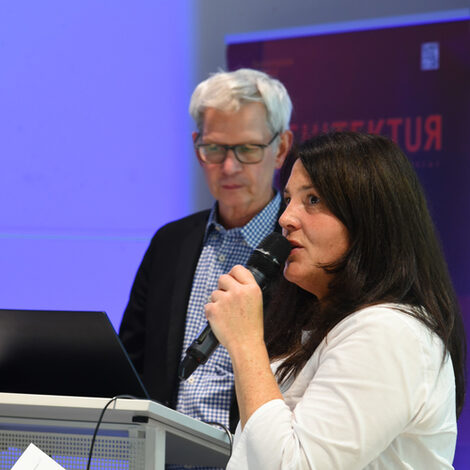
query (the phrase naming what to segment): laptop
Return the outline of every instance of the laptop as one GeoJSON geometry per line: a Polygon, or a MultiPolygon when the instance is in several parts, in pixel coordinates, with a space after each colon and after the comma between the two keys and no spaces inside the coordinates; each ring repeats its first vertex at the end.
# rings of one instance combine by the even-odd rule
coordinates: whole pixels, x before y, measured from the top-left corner
{"type": "Polygon", "coordinates": [[[0,392],[16,393],[100,397],[112,397],[125,394],[150,399],[145,389],[109,319],[104,312],[88,311],[11,310],[0,308],[0,392]]]}

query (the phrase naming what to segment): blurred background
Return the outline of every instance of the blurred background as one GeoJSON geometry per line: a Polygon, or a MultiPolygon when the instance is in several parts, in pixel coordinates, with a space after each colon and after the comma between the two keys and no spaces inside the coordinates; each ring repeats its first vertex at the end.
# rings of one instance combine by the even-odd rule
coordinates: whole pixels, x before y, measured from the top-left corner
{"type": "MultiPolygon", "coordinates": [[[[470,19],[470,0],[400,0],[392,1],[346,0],[184,0],[169,2],[150,0],[85,0],[64,2],[59,0],[0,0],[0,308],[104,310],[117,330],[134,276],[152,235],[161,225],[213,204],[192,149],[191,132],[195,129],[187,110],[193,88],[210,74],[233,65],[253,64],[253,57],[243,58],[243,49],[232,50],[231,65],[227,61],[227,50],[243,43],[335,31],[368,29],[374,24],[402,25],[437,20],[470,19]]],[[[468,405],[461,420],[455,468],[468,468],[470,460],[470,415],[468,405]]],[[[453,196],[461,190],[446,180],[447,187],[436,181],[455,223],[468,219],[467,205],[452,205],[453,196]]],[[[468,317],[468,282],[464,272],[450,268],[459,289],[459,298],[468,317]]],[[[457,252],[445,247],[446,254],[458,260],[468,260],[470,249],[457,252]]],[[[449,76],[441,89],[452,89],[454,82],[449,76]]],[[[470,71],[470,57],[466,56],[466,72],[470,71]]],[[[458,157],[469,161],[468,153],[458,157]]]]}

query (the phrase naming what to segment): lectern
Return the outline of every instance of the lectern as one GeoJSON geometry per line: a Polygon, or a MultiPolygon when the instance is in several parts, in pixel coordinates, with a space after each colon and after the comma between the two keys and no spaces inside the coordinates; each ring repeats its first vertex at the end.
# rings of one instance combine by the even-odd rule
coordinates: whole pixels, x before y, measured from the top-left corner
{"type": "MultiPolygon", "coordinates": [[[[167,464],[225,467],[229,457],[230,441],[224,431],[191,418],[150,400],[116,399],[105,412],[94,447],[91,468],[97,470],[119,469],[134,470],[163,470],[167,464]]],[[[92,437],[100,414],[109,400],[101,398],[0,393],[0,470],[10,470],[23,451],[32,442],[66,469],[85,469],[92,437]]]]}

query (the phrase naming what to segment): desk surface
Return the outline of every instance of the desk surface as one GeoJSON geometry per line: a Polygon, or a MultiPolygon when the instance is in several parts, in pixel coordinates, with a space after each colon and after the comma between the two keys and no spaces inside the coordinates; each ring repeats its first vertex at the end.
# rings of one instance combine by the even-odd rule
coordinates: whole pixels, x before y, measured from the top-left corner
{"type": "MultiPolygon", "coordinates": [[[[200,465],[225,466],[230,454],[230,440],[224,431],[192,418],[150,400],[118,398],[106,410],[102,422],[103,427],[137,429],[142,426],[162,429],[166,435],[166,453],[168,463],[179,462],[182,457],[194,464],[198,463],[198,458],[202,458],[200,465]]],[[[52,423],[63,426],[67,425],[90,428],[94,428],[103,409],[111,399],[104,398],[18,394],[0,393],[0,429],[9,429],[8,426],[17,423],[37,428],[38,423],[52,423]]]]}
{"type": "MultiPolygon", "coordinates": [[[[54,419],[83,421],[96,423],[102,410],[110,399],[102,398],[40,395],[0,393],[0,418],[54,419]]],[[[192,418],[151,400],[133,399],[117,399],[108,407],[103,419],[103,423],[113,423],[128,424],[135,423],[135,419],[148,418],[149,423],[153,421],[182,432],[199,435],[227,449],[228,454],[230,446],[229,438],[224,431],[192,418]]]]}

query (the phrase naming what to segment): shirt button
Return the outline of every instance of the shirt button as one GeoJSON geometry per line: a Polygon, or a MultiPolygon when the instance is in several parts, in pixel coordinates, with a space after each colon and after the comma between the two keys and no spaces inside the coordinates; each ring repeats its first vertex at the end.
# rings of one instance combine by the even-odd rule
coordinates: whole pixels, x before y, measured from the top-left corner
{"type": "Polygon", "coordinates": [[[222,255],[219,255],[218,259],[220,260],[218,261],[224,262],[226,258],[227,257],[223,254],[221,254],[222,255]]]}
{"type": "Polygon", "coordinates": [[[188,382],[191,384],[193,384],[195,380],[194,377],[190,377],[189,379],[188,377],[188,382]]]}

